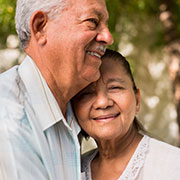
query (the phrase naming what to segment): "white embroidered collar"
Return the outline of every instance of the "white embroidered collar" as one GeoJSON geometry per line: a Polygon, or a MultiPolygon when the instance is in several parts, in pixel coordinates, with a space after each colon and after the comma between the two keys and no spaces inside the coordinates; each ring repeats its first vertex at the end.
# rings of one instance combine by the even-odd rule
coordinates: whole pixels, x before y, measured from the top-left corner
{"type": "MultiPolygon", "coordinates": [[[[139,174],[141,170],[144,165],[145,160],[147,152],[149,148],[149,139],[151,139],[147,136],[145,134],[142,139],[138,145],[136,149],[127,166],[122,174],[119,178],[118,180],[135,180],[139,174]]],[[[82,180],[91,180],[91,173],[90,166],[91,162],[97,153],[98,151],[97,149],[87,161],[85,160],[82,166],[82,170],[86,172],[82,173],[82,180]]]]}

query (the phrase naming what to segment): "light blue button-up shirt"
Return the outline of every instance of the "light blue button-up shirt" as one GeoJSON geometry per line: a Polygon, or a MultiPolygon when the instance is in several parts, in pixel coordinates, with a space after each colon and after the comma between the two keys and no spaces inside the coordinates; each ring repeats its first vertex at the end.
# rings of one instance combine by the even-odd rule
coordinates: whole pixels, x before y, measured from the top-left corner
{"type": "Polygon", "coordinates": [[[80,170],[80,147],[77,136],[80,130],[80,129],[74,117],[70,104],[68,105],[67,116],[67,122],[65,119],[55,99],[40,72],[30,57],[27,56],[20,66],[16,66],[4,73],[0,75],[0,180],[80,180],[81,173],[80,170]]]}

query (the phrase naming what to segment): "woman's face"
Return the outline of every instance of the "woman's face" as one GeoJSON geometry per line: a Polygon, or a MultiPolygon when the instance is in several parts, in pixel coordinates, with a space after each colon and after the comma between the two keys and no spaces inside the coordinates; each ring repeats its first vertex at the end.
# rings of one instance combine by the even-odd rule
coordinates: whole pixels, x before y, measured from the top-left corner
{"type": "Polygon", "coordinates": [[[101,76],[99,80],[91,84],[83,90],[74,98],[73,102],[73,106],[79,123],[81,127],[88,134],[97,140],[110,140],[114,138],[120,138],[125,135],[132,124],[135,116],[139,112],[140,106],[140,95],[139,91],[135,94],[133,87],[132,82],[129,76],[127,75],[120,62],[109,59],[105,59],[102,65],[100,70],[101,76]]]}

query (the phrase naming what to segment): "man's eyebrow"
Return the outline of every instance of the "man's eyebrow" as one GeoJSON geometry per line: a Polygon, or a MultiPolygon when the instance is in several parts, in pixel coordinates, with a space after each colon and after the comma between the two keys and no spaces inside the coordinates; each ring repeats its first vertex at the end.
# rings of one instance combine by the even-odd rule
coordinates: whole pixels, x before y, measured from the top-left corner
{"type": "Polygon", "coordinates": [[[97,10],[98,9],[94,9],[93,12],[94,13],[99,17],[101,18],[105,18],[108,24],[109,18],[109,14],[103,13],[102,12],[97,10]]]}
{"type": "Polygon", "coordinates": [[[120,78],[110,78],[112,79],[108,79],[107,82],[107,83],[118,82],[124,84],[125,82],[126,81],[120,78]]]}

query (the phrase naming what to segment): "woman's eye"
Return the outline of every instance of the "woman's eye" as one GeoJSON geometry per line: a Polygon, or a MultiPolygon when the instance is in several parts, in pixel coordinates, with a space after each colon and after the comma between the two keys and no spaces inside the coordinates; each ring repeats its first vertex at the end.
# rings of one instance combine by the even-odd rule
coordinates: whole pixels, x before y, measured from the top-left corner
{"type": "Polygon", "coordinates": [[[108,89],[112,90],[123,90],[124,88],[120,86],[113,86],[108,89]]]}
{"type": "Polygon", "coordinates": [[[86,91],[88,92],[84,92],[79,96],[83,97],[93,94],[93,91],[86,91]]]}

